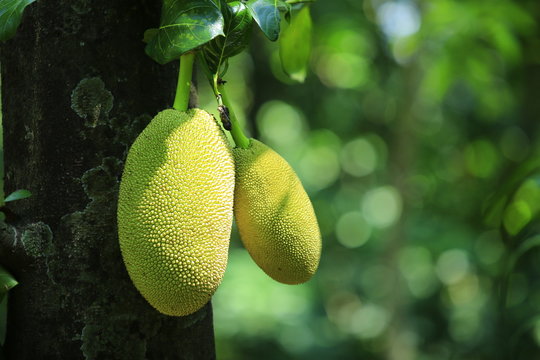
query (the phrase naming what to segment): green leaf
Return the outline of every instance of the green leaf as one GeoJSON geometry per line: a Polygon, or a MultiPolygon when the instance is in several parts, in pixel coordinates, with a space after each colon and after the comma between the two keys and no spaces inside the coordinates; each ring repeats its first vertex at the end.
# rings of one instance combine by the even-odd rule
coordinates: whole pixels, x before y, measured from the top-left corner
{"type": "Polygon", "coordinates": [[[23,10],[24,12],[25,7],[34,2],[36,0],[0,0],[0,41],[5,41],[12,37],[15,33],[17,28],[21,21],[23,10]]]}
{"type": "Polygon", "coordinates": [[[160,27],[154,37],[152,37],[146,48],[146,52],[149,56],[160,64],[164,64],[173,60],[177,60],[181,55],[206,43],[216,37],[223,34],[224,19],[218,6],[212,0],[164,0],[162,11],[160,27]]]}
{"type": "Polygon", "coordinates": [[[237,0],[224,5],[223,9],[223,13],[225,21],[224,32],[224,36],[219,36],[214,39],[203,47],[203,51],[204,59],[211,73],[213,74],[221,71],[220,76],[224,76],[225,70],[220,71],[227,63],[228,58],[238,54],[246,48],[249,42],[253,23],[253,18],[245,5],[237,0]]]}
{"type": "Polygon", "coordinates": [[[540,247],[540,235],[536,235],[523,241],[517,249],[512,252],[509,258],[507,265],[506,273],[512,273],[521,257],[525,254],[534,249],[540,247]]]}
{"type": "Polygon", "coordinates": [[[280,21],[281,19],[279,9],[288,6],[283,1],[275,0],[248,0],[245,4],[253,17],[267,38],[272,41],[276,41],[278,38],[280,30],[280,21]]]}
{"type": "Polygon", "coordinates": [[[30,191],[22,189],[20,189],[13,192],[9,195],[6,197],[4,201],[7,202],[24,199],[29,197],[32,195],[30,191]]]}
{"type": "Polygon", "coordinates": [[[537,220],[540,213],[540,175],[536,174],[525,179],[518,189],[516,190],[507,206],[504,210],[503,215],[503,224],[505,229],[510,235],[514,236],[521,232],[528,224],[537,220]]]}
{"type": "Polygon", "coordinates": [[[495,227],[499,226],[503,220],[504,213],[509,201],[522,184],[528,178],[540,173],[540,156],[534,153],[533,156],[522,164],[515,170],[508,174],[508,178],[499,186],[494,194],[487,199],[483,206],[484,219],[487,225],[495,227]]]}
{"type": "Polygon", "coordinates": [[[4,268],[0,266],[0,301],[4,297],[7,292],[18,284],[18,283],[9,272],[7,272],[4,268]]]}
{"type": "Polygon", "coordinates": [[[309,59],[311,51],[311,44],[312,22],[309,7],[305,5],[298,13],[292,17],[290,25],[285,25],[280,38],[280,47],[279,51],[282,67],[284,71],[292,79],[299,82],[303,82],[306,76],[309,59]]]}
{"type": "Polygon", "coordinates": [[[155,28],[150,28],[145,31],[143,37],[143,42],[147,44],[158,34],[159,29],[155,28]]]}

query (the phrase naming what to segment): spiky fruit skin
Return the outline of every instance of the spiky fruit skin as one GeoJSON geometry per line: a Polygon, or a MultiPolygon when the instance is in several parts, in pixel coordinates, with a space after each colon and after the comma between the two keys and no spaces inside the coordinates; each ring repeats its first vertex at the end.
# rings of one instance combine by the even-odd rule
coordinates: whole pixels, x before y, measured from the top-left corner
{"type": "Polygon", "coordinates": [[[183,112],[170,109],[159,113],[138,137],[129,151],[120,186],[118,209],[118,228],[121,251],[126,267],[134,285],[146,300],[160,312],[168,315],[181,316],[195,312],[207,303],[221,281],[226,267],[233,212],[234,178],[234,164],[231,151],[222,132],[211,115],[202,110],[194,109],[183,112]]]}
{"type": "Polygon", "coordinates": [[[310,279],[318,267],[321,251],[321,236],[316,217],[311,202],[295,172],[283,158],[269,147],[252,138],[248,149],[234,148],[233,153],[236,166],[236,179],[234,213],[242,242],[258,266],[271,277],[277,281],[287,284],[300,284],[310,279]]]}

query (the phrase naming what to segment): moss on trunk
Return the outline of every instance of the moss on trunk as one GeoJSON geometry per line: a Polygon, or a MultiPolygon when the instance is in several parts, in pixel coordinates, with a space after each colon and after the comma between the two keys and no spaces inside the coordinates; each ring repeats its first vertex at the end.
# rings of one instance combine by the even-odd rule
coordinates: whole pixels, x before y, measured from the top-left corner
{"type": "Polygon", "coordinates": [[[176,83],[176,64],[161,66],[152,62],[144,53],[143,30],[158,24],[161,2],[152,0],[86,0],[68,1],[50,0],[37,2],[28,7],[16,36],[1,46],[3,119],[5,134],[6,192],[21,188],[29,189],[34,195],[28,199],[10,203],[7,223],[0,228],[0,262],[14,274],[20,284],[10,294],[6,354],[9,359],[211,359],[215,358],[211,308],[209,304],[200,311],[188,317],[177,318],[161,315],[147,304],[133,286],[123,265],[117,240],[116,211],[118,184],[127,150],[137,135],[157,112],[171,106],[176,83]]]}

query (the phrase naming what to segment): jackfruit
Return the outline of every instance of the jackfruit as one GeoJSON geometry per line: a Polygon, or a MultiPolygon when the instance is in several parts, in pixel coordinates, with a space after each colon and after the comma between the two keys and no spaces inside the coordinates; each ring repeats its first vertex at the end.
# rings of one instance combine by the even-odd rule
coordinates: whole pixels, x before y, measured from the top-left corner
{"type": "Polygon", "coordinates": [[[236,171],[234,214],[242,242],[253,259],[262,270],[275,280],[287,284],[298,284],[309,280],[318,267],[321,251],[321,236],[316,217],[311,202],[295,172],[285,160],[269,147],[252,138],[248,149],[237,148],[233,149],[236,171]]]}
{"type": "Polygon", "coordinates": [[[159,113],[142,132],[134,142],[128,154],[120,186],[118,209],[118,229],[121,252],[128,272],[135,286],[145,299],[160,312],[168,315],[181,316],[195,312],[206,304],[220,283],[226,267],[233,213],[234,177],[234,164],[231,150],[223,133],[212,116],[202,110],[194,109],[183,112],[170,109],[159,113]]]}

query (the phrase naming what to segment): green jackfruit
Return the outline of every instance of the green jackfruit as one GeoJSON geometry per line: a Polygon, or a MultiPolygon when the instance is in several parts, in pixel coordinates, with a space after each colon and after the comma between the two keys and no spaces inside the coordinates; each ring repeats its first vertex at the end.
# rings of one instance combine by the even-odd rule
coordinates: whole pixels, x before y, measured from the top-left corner
{"type": "Polygon", "coordinates": [[[233,211],[234,179],[234,164],[231,151],[222,132],[211,115],[202,110],[194,109],[183,112],[171,109],[159,113],[136,139],[128,154],[120,186],[118,209],[118,226],[120,247],[127,270],[136,288],[149,303],[159,311],[167,315],[182,316],[195,312],[206,304],[215,291],[221,280],[226,267],[233,211]]]}
{"type": "Polygon", "coordinates": [[[234,214],[243,244],[259,267],[271,277],[280,282],[288,284],[298,284],[309,280],[318,267],[321,250],[321,235],[311,202],[295,172],[283,158],[267,146],[252,138],[250,145],[247,149],[238,148],[232,149],[236,165],[236,176],[234,214]]]}

